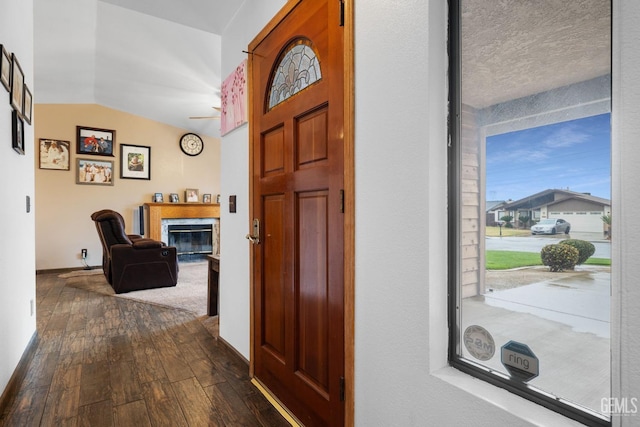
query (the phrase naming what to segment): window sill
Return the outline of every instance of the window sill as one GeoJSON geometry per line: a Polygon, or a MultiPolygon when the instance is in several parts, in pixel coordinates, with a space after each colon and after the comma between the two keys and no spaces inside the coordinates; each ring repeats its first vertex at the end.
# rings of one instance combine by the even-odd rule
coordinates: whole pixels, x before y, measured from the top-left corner
{"type": "Polygon", "coordinates": [[[574,427],[583,426],[583,424],[561,415],[546,408],[507,391],[464,373],[452,367],[445,367],[433,373],[433,376],[497,408],[505,411],[525,422],[535,425],[552,425],[555,427],[562,427],[569,426],[574,427]]]}

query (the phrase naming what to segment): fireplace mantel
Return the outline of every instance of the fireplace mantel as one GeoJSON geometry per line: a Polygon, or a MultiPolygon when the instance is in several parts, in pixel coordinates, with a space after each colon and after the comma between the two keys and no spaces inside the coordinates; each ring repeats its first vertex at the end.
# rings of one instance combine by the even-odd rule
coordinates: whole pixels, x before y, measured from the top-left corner
{"type": "Polygon", "coordinates": [[[144,205],[147,210],[147,216],[149,235],[148,237],[155,240],[162,240],[162,219],[175,218],[220,218],[220,204],[190,203],[145,203],[144,205]]]}

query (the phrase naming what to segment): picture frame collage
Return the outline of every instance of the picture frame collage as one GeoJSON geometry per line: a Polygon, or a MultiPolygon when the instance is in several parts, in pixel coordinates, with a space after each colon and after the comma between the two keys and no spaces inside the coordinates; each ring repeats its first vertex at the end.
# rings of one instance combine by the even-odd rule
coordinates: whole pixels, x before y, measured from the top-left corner
{"type": "Polygon", "coordinates": [[[0,44],[0,81],[9,94],[9,102],[12,108],[12,136],[11,141],[13,150],[21,155],[25,155],[25,146],[24,129],[25,121],[28,125],[32,125],[33,103],[33,95],[25,81],[25,76],[18,59],[15,53],[10,53],[5,44],[0,44]]]}
{"type": "MultiPolygon", "coordinates": [[[[76,126],[75,167],[75,182],[80,185],[113,186],[115,175],[115,161],[107,158],[115,158],[116,148],[116,130],[85,126],[76,126]]],[[[121,179],[136,179],[151,180],[151,147],[138,145],[120,144],[119,162],[121,179]]],[[[38,141],[40,154],[39,163],[39,169],[71,171],[71,142],[67,140],[42,138],[38,141]]]]}
{"type": "MultiPolygon", "coordinates": [[[[72,163],[75,165],[75,182],[79,185],[113,186],[115,177],[114,169],[115,165],[115,160],[104,158],[115,157],[116,147],[116,130],[84,126],[76,126],[76,133],[75,162],[71,161],[71,142],[67,140],[44,138],[39,139],[39,149],[40,153],[39,164],[39,169],[70,171],[72,163]]],[[[120,144],[119,159],[120,172],[119,179],[128,179],[151,180],[151,147],[147,146],[127,144],[120,144]]],[[[219,203],[219,194],[214,199],[210,193],[202,194],[201,200],[199,189],[189,188],[184,191],[184,203],[219,203]]],[[[169,193],[168,203],[180,203],[180,195],[176,193],[169,193]]],[[[153,193],[152,202],[157,203],[164,203],[163,193],[153,193]]]]}

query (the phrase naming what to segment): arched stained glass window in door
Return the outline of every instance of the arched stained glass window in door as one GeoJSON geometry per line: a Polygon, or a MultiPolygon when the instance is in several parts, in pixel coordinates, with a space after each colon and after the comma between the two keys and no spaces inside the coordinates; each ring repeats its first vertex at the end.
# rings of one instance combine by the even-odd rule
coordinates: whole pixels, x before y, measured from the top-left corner
{"type": "Polygon", "coordinates": [[[320,63],[311,41],[305,38],[298,38],[293,41],[284,49],[277,66],[274,70],[271,80],[270,91],[268,98],[268,108],[269,110],[318,81],[322,78],[320,63]]]}

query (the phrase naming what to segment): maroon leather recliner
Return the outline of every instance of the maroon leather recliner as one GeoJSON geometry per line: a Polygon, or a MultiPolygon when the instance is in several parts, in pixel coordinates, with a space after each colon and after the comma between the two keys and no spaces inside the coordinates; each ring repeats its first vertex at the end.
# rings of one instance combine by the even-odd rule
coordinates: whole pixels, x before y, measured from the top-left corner
{"type": "Polygon", "coordinates": [[[95,223],[103,248],[103,270],[106,278],[116,293],[123,293],[138,290],[175,286],[178,278],[178,265],[176,248],[167,246],[162,242],[142,237],[138,235],[126,235],[123,217],[116,211],[106,209],[95,212],[90,216],[95,223]]]}

